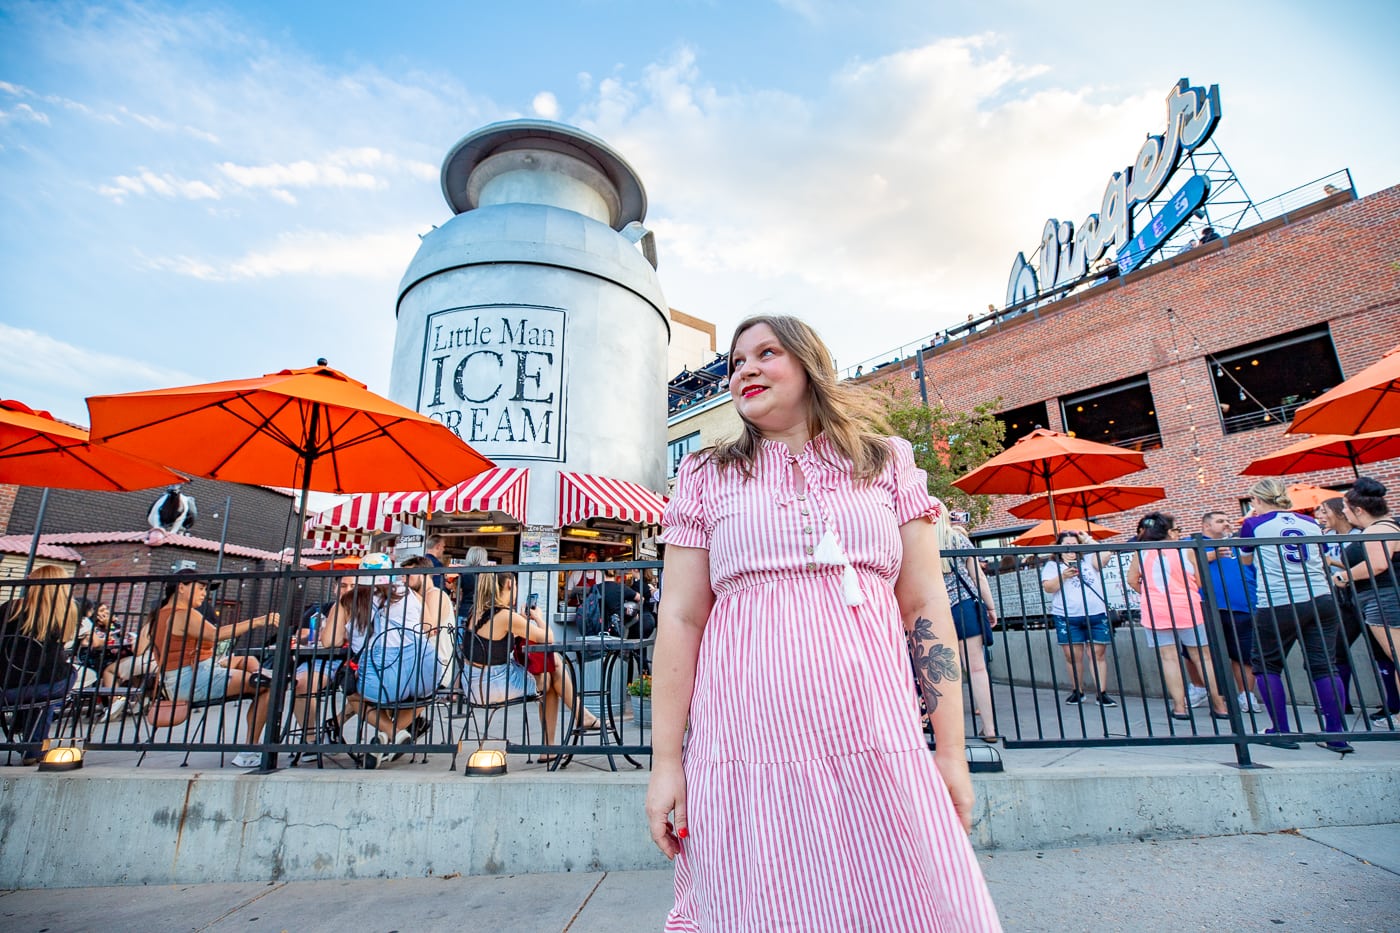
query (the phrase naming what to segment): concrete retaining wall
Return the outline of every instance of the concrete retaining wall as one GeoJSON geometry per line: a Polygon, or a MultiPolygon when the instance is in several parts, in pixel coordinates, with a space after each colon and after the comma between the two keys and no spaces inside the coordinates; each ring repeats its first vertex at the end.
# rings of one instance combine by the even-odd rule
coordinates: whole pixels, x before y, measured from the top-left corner
{"type": "MultiPolygon", "coordinates": [[[[0,888],[298,880],[649,869],[667,865],[650,843],[641,817],[646,773],[517,775],[491,779],[356,772],[259,776],[226,773],[94,772],[67,775],[13,774],[0,782],[0,888]]],[[[1122,769],[976,776],[979,807],[972,840],[981,848],[1026,849],[1102,842],[1372,823],[1378,815],[1400,813],[1400,769],[1393,761],[1361,766],[1349,761],[1344,782],[1335,762],[1288,765],[1252,772],[1211,764],[1131,772],[1122,769]]]]}

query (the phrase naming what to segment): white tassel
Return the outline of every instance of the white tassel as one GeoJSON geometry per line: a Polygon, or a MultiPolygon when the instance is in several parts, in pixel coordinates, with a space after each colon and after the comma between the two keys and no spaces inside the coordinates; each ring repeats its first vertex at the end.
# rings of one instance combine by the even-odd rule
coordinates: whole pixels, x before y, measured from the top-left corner
{"type": "Polygon", "coordinates": [[[843,567],[842,580],[843,595],[847,606],[858,606],[864,604],[865,598],[856,573],[848,558],[836,540],[832,532],[828,527],[814,552],[814,561],[826,565],[843,567]]]}
{"type": "Polygon", "coordinates": [[[844,597],[847,605],[853,607],[861,605],[866,601],[859,583],[856,572],[850,563],[845,563],[842,580],[844,597]]]}

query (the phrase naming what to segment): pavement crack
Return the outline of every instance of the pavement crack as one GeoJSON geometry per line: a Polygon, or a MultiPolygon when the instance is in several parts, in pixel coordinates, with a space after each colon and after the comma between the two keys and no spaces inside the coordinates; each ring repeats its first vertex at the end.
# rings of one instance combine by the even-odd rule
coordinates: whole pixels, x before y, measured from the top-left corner
{"type": "Polygon", "coordinates": [[[254,896],[236,905],[217,917],[209,923],[195,929],[192,933],[200,933],[213,927],[225,919],[286,885],[282,882],[270,884],[267,889],[260,892],[254,896]]]}
{"type": "Polygon", "coordinates": [[[567,933],[574,924],[608,875],[608,872],[603,872],[595,884],[566,924],[561,933],[567,933]]]}

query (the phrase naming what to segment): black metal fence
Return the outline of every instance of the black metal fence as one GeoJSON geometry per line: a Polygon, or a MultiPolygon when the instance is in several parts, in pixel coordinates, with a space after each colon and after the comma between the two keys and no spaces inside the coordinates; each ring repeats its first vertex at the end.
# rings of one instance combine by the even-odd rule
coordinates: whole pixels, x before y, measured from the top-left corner
{"type": "MultiPolygon", "coordinates": [[[[261,769],[297,764],[379,767],[395,760],[441,758],[455,770],[463,755],[489,745],[558,767],[581,755],[616,768],[620,759],[641,766],[650,752],[650,659],[659,586],[659,562],[505,567],[173,575],[137,578],[42,578],[0,582],[0,749],[9,758],[33,758],[45,742],[133,752],[212,752],[261,769]]],[[[972,585],[951,586],[962,642],[971,743],[983,735],[1010,748],[1186,744],[1231,745],[1239,764],[1249,765],[1251,746],[1318,741],[1346,754],[1352,741],[1400,738],[1400,698],[1394,667],[1400,599],[1395,577],[1356,541],[1396,545],[1391,536],[1171,541],[949,551],[972,585]],[[976,608],[984,596],[996,611],[995,627],[976,608]]]]}

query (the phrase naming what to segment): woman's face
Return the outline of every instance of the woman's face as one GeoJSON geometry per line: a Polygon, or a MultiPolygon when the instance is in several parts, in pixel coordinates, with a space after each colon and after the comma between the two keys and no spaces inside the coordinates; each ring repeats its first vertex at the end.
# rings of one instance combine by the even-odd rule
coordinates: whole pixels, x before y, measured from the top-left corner
{"type": "Polygon", "coordinates": [[[98,623],[104,627],[108,626],[110,622],[110,608],[105,604],[99,604],[95,613],[95,618],[98,623]]]}
{"type": "Polygon", "coordinates": [[[730,390],[737,410],[741,417],[764,434],[784,432],[795,427],[804,427],[809,423],[810,405],[808,394],[809,379],[799,360],[782,345],[769,325],[761,323],[746,329],[736,340],[730,362],[730,390]]]}
{"type": "Polygon", "coordinates": [[[1343,511],[1345,519],[1354,526],[1363,528],[1368,527],[1371,522],[1371,516],[1363,510],[1355,508],[1350,502],[1344,499],[1343,502],[1343,511]]]}

